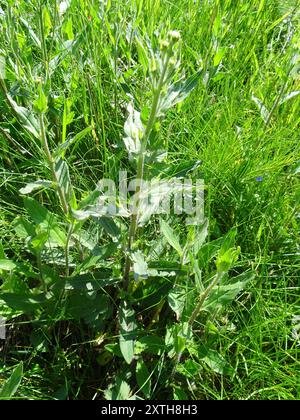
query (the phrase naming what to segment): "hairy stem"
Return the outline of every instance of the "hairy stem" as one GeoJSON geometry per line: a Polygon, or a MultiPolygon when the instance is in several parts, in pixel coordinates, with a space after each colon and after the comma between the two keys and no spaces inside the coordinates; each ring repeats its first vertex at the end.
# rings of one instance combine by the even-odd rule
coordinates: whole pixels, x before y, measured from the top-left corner
{"type": "Polygon", "coordinates": [[[53,181],[55,182],[57,191],[63,211],[66,216],[69,212],[68,205],[64,192],[60,185],[59,180],[56,173],[55,166],[55,162],[52,155],[48,144],[47,137],[45,131],[44,116],[41,112],[40,117],[41,143],[49,165],[50,167],[51,172],[53,181]]]}
{"type": "Polygon", "coordinates": [[[217,285],[223,277],[225,273],[223,272],[218,272],[215,276],[212,281],[209,285],[200,296],[200,298],[188,322],[190,326],[192,326],[200,312],[205,301],[213,287],[217,285]]]}
{"type": "MultiPolygon", "coordinates": [[[[55,162],[51,153],[48,143],[45,131],[44,116],[41,112],[40,117],[41,140],[44,151],[49,164],[53,180],[56,184],[56,188],[65,217],[69,215],[69,207],[63,190],[60,185],[59,180],[56,173],[55,166],[55,162]]],[[[66,276],[69,276],[69,246],[74,227],[74,221],[72,218],[72,222],[69,225],[65,249],[65,258],[66,276]]]]}
{"type": "Polygon", "coordinates": [[[127,290],[129,285],[129,275],[131,262],[130,253],[135,237],[137,228],[138,218],[139,196],[141,189],[141,183],[143,179],[144,173],[144,166],[145,154],[149,138],[157,118],[157,113],[162,92],[168,67],[172,52],[172,47],[171,45],[165,54],[165,58],[163,67],[158,83],[154,90],[154,94],[150,113],[144,135],[141,141],[141,149],[138,157],[137,166],[137,176],[138,184],[135,192],[137,197],[137,201],[136,206],[137,210],[131,217],[128,240],[127,249],[128,254],[126,255],[123,281],[124,285],[124,289],[127,290]]]}

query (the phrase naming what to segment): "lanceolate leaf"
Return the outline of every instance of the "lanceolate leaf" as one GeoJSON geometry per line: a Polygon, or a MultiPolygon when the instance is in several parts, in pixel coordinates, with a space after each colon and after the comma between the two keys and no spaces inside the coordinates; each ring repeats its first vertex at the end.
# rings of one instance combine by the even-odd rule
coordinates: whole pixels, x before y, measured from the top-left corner
{"type": "Polygon", "coordinates": [[[88,133],[92,131],[92,127],[87,127],[78,133],[73,137],[71,137],[64,142],[64,143],[59,146],[55,152],[56,155],[61,157],[64,158],[66,152],[69,147],[73,145],[73,151],[80,140],[84,138],[88,133]]]}
{"type": "Polygon", "coordinates": [[[149,399],[151,395],[151,379],[150,374],[146,365],[143,360],[138,360],[136,367],[136,377],[138,385],[143,393],[147,399],[149,399]]]}
{"type": "Polygon", "coordinates": [[[233,369],[231,365],[225,360],[223,356],[216,351],[212,349],[209,349],[206,355],[203,359],[204,362],[215,372],[224,375],[232,374],[234,370],[233,369]]]}
{"type": "Polygon", "coordinates": [[[251,98],[255,103],[259,109],[261,116],[265,123],[267,123],[269,119],[269,115],[270,115],[269,111],[260,99],[259,99],[253,95],[252,94],[252,98],[251,98]]]}
{"type": "Polygon", "coordinates": [[[16,392],[19,386],[23,376],[23,363],[21,362],[13,371],[11,375],[4,383],[0,391],[0,400],[11,399],[16,392]]]}
{"type": "Polygon", "coordinates": [[[177,320],[179,320],[183,312],[185,306],[186,298],[186,290],[182,287],[176,286],[169,292],[168,297],[168,301],[169,305],[174,312],[175,312],[177,320]]]}
{"type": "Polygon", "coordinates": [[[39,130],[39,126],[38,122],[31,111],[26,108],[19,106],[12,98],[8,93],[7,95],[7,99],[11,107],[14,111],[23,127],[29,132],[32,134],[38,139],[40,138],[39,130]]]}
{"type": "Polygon", "coordinates": [[[161,105],[161,110],[166,110],[175,105],[181,102],[187,98],[190,93],[197,85],[199,79],[202,73],[202,70],[199,71],[187,79],[185,80],[182,79],[172,85],[169,89],[161,105]]]}
{"type": "Polygon", "coordinates": [[[172,228],[162,219],[160,224],[161,230],[161,231],[167,240],[170,245],[177,251],[180,256],[182,256],[183,251],[179,242],[179,241],[172,228]]]}
{"type": "Polygon", "coordinates": [[[120,303],[119,314],[120,336],[120,348],[125,361],[129,364],[131,363],[134,357],[134,350],[136,330],[135,314],[133,310],[130,306],[128,302],[124,300],[120,303]]]}
{"type": "Polygon", "coordinates": [[[44,188],[51,188],[52,184],[52,182],[47,180],[37,180],[37,181],[30,183],[29,183],[24,187],[19,190],[20,193],[25,195],[37,190],[44,188]]]}
{"type": "Polygon", "coordinates": [[[66,162],[61,158],[59,158],[56,162],[55,168],[56,176],[58,180],[58,182],[63,191],[68,202],[72,199],[73,194],[73,190],[70,178],[68,166],[66,162]]]}
{"type": "Polygon", "coordinates": [[[25,313],[29,312],[33,312],[36,310],[41,309],[48,300],[43,293],[37,294],[30,293],[32,294],[18,293],[1,293],[1,298],[9,307],[15,310],[19,310],[25,313]]]}
{"type": "Polygon", "coordinates": [[[300,91],[293,91],[288,94],[284,95],[280,101],[279,102],[280,105],[284,103],[290,99],[300,94],[300,91]]]}
{"type": "Polygon", "coordinates": [[[223,306],[230,304],[242,290],[244,290],[247,285],[250,281],[254,279],[254,275],[251,273],[244,273],[232,279],[231,280],[230,284],[219,285],[212,289],[206,301],[204,302],[203,309],[207,310],[212,311],[223,306]]]}

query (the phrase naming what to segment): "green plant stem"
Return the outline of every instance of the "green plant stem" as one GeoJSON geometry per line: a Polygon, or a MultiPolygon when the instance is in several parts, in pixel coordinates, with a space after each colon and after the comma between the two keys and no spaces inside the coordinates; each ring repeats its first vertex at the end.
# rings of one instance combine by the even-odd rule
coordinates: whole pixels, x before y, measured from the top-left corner
{"type": "MultiPolygon", "coordinates": [[[[61,187],[55,171],[55,163],[49,147],[45,131],[44,119],[44,115],[40,114],[41,139],[45,155],[46,155],[51,170],[53,181],[55,182],[57,191],[63,211],[66,217],[69,215],[69,207],[63,190],[61,187]]],[[[74,227],[74,218],[69,225],[65,249],[65,258],[66,276],[69,276],[69,246],[74,227]]]]}
{"type": "Polygon", "coordinates": [[[193,325],[201,310],[204,303],[210,292],[220,281],[223,277],[225,273],[223,272],[218,272],[215,276],[211,283],[209,285],[200,296],[200,298],[188,322],[188,323],[191,327],[193,325]]]}
{"type": "Polygon", "coordinates": [[[40,1],[39,8],[39,16],[40,32],[42,49],[43,57],[45,68],[45,76],[46,74],[45,80],[46,84],[48,83],[49,75],[49,66],[47,49],[44,31],[43,14],[42,4],[40,1]]]}
{"type": "MultiPolygon", "coordinates": [[[[220,282],[223,277],[225,273],[226,272],[218,272],[215,276],[212,281],[209,285],[200,296],[200,298],[189,320],[188,321],[189,327],[190,325],[191,329],[200,312],[206,299],[213,288],[220,282]]],[[[172,376],[175,374],[176,370],[176,366],[180,363],[182,355],[182,350],[177,356],[177,360],[174,367],[172,372],[172,376]]]]}
{"type": "Polygon", "coordinates": [[[45,154],[50,167],[51,172],[53,180],[55,183],[58,194],[64,214],[67,216],[69,212],[68,205],[65,195],[61,187],[58,179],[56,173],[55,167],[55,163],[49,147],[45,131],[44,116],[41,112],[39,119],[40,121],[41,136],[41,140],[43,148],[45,154]]]}
{"type": "Polygon", "coordinates": [[[154,94],[150,113],[144,135],[141,141],[141,149],[138,157],[137,166],[137,174],[136,178],[139,183],[137,186],[135,193],[137,194],[137,201],[136,205],[137,209],[135,213],[131,217],[128,240],[127,249],[127,253],[125,261],[124,275],[123,280],[124,285],[124,289],[127,290],[129,285],[129,275],[131,262],[130,253],[135,237],[137,228],[138,218],[139,196],[141,188],[140,182],[142,182],[144,174],[144,168],[145,154],[149,138],[156,121],[158,108],[162,90],[165,82],[165,78],[168,67],[169,62],[172,52],[172,46],[171,44],[166,53],[164,65],[157,85],[154,90],[154,94]]]}
{"type": "Polygon", "coordinates": [[[66,273],[67,278],[69,275],[69,246],[71,237],[73,233],[74,227],[74,219],[73,219],[69,226],[66,242],[65,253],[65,257],[66,273]]]}

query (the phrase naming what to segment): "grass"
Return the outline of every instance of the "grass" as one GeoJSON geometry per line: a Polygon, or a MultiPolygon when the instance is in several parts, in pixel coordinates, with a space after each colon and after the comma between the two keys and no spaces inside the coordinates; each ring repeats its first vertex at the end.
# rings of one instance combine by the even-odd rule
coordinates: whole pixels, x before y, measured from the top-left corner
{"type": "MultiPolygon", "coordinates": [[[[205,327],[204,334],[196,332],[190,352],[185,352],[182,368],[168,383],[167,379],[174,366],[171,358],[165,353],[144,359],[152,378],[152,388],[148,398],[156,399],[182,397],[176,390],[183,389],[188,399],[296,399],[300,398],[299,363],[299,338],[293,331],[293,319],[300,314],[299,285],[299,181],[300,151],[299,147],[300,95],[288,98],[289,93],[299,91],[299,3],[294,1],[179,1],[139,0],[107,2],[72,0],[64,13],[62,6],[68,2],[33,1],[0,2],[0,55],[6,57],[6,86],[12,98],[21,106],[31,110],[42,78],[48,101],[47,128],[51,150],[87,127],[91,128],[82,139],[70,146],[65,156],[76,197],[80,201],[105,176],[117,180],[119,168],[127,170],[134,177],[134,167],[129,163],[122,139],[130,94],[139,108],[149,101],[148,74],[143,65],[143,54],[137,47],[136,34],[143,43],[157,44],[156,34],[164,38],[170,28],[181,33],[181,66],[189,76],[202,69],[198,85],[183,103],[169,111],[161,125],[159,137],[168,151],[168,167],[173,168],[185,162],[201,161],[199,173],[205,182],[205,213],[209,222],[207,244],[222,237],[233,228],[237,229],[236,243],[241,249],[241,255],[231,273],[254,272],[255,278],[222,313],[221,317],[205,322],[199,317],[195,329],[205,327]],[[230,374],[201,362],[202,344],[218,352],[233,369],[230,374]]],[[[127,378],[120,357],[103,350],[105,343],[115,344],[119,333],[117,328],[87,326],[82,320],[63,319],[62,309],[50,313],[20,313],[2,301],[1,292],[19,293],[35,286],[1,270],[0,315],[9,317],[8,339],[0,342],[3,359],[0,364],[1,377],[7,378],[15,365],[24,361],[24,375],[14,398],[39,399],[87,399],[113,396],[107,390],[116,377],[125,378],[137,395],[142,396],[133,378],[127,378]],[[108,365],[103,357],[111,357],[108,365]]],[[[2,94],[0,105],[0,163],[1,179],[0,202],[0,257],[28,264],[36,264],[23,239],[16,235],[13,221],[20,215],[27,217],[20,189],[31,181],[50,178],[40,143],[28,132],[13,112],[2,94]]],[[[111,244],[111,238],[96,221],[88,221],[81,234],[80,245],[70,249],[70,270],[89,256],[90,248],[111,244]]],[[[152,286],[147,283],[147,297],[133,287],[137,319],[152,318],[159,302],[151,300],[152,286]]],[[[52,189],[33,193],[35,199],[56,215],[60,226],[66,223],[57,198],[52,189]]],[[[156,218],[140,231],[139,245],[146,253],[160,234],[156,218]]],[[[150,332],[163,338],[168,321],[174,319],[171,309],[164,304],[150,332]]],[[[122,272],[124,260],[120,248],[113,258],[108,258],[108,267],[100,261],[100,268],[122,272]]],[[[172,227],[183,243],[186,239],[185,225],[180,218],[172,218],[172,227]]],[[[112,318],[117,317],[118,297],[113,290],[105,288],[113,309],[112,318]]],[[[175,254],[169,248],[165,257],[173,262],[175,254]]],[[[165,279],[159,283],[162,291],[170,281],[165,279]]],[[[128,223],[117,221],[123,233],[128,223]]],[[[49,271],[54,265],[47,261],[49,271]]],[[[211,269],[205,266],[204,274],[211,269]]]]}

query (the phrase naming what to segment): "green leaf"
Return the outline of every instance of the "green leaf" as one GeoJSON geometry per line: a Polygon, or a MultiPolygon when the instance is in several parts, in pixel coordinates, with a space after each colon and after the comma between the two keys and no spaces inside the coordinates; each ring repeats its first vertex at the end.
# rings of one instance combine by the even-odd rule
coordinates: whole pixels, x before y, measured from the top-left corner
{"type": "Polygon", "coordinates": [[[73,19],[69,18],[64,22],[63,27],[63,31],[67,36],[68,40],[72,40],[74,39],[73,26],[72,20],[73,19]]]}
{"type": "Polygon", "coordinates": [[[193,245],[193,253],[195,257],[197,257],[199,252],[199,251],[203,245],[207,237],[208,233],[208,220],[205,220],[205,221],[201,227],[200,229],[196,228],[195,237],[193,245]]]}
{"type": "Polygon", "coordinates": [[[235,263],[238,259],[240,252],[240,248],[238,247],[237,249],[233,248],[228,249],[226,252],[222,253],[222,249],[221,249],[218,257],[216,263],[217,268],[218,272],[227,272],[235,263]]]}
{"type": "Polygon", "coordinates": [[[25,20],[21,15],[19,18],[20,20],[26,28],[27,29],[31,39],[36,46],[37,47],[40,49],[41,49],[41,43],[38,37],[30,25],[27,20],[25,20]]]}
{"type": "Polygon", "coordinates": [[[59,185],[63,192],[68,203],[72,201],[74,195],[72,186],[69,173],[69,169],[67,164],[66,161],[61,158],[56,159],[55,167],[55,171],[58,182],[59,185]]]}
{"type": "Polygon", "coordinates": [[[213,62],[213,64],[216,68],[219,65],[226,51],[226,48],[224,47],[219,47],[214,57],[213,62]]]}
{"type": "Polygon", "coordinates": [[[136,35],[135,40],[135,44],[137,49],[139,60],[139,61],[142,65],[145,74],[147,73],[149,65],[149,61],[146,50],[141,40],[138,35],[136,35]]]}
{"type": "Polygon", "coordinates": [[[179,320],[181,317],[185,306],[186,298],[186,290],[182,287],[178,286],[174,286],[174,288],[169,292],[168,297],[168,301],[169,305],[176,315],[176,319],[179,320]]]}
{"type": "Polygon", "coordinates": [[[0,297],[10,308],[24,312],[24,313],[33,312],[43,307],[43,306],[49,299],[46,298],[44,293],[39,294],[11,293],[0,293],[0,297]]]}
{"type": "Polygon", "coordinates": [[[170,327],[167,328],[165,339],[165,344],[167,348],[168,354],[171,358],[182,353],[185,349],[192,337],[192,329],[188,322],[186,322],[179,324],[174,324],[170,327]]]}
{"type": "Polygon", "coordinates": [[[39,190],[43,188],[51,188],[52,186],[52,181],[44,180],[37,180],[37,181],[30,183],[29,183],[24,187],[19,190],[20,193],[25,195],[37,190],[39,190]]]}
{"type": "Polygon", "coordinates": [[[130,306],[128,302],[124,300],[120,304],[119,313],[120,335],[120,348],[126,363],[131,364],[134,357],[134,350],[136,330],[135,314],[133,310],[130,306]]]}
{"type": "Polygon", "coordinates": [[[290,99],[300,94],[300,91],[293,91],[288,94],[284,95],[280,101],[279,100],[279,105],[283,104],[284,103],[290,99]]]}
{"type": "Polygon", "coordinates": [[[173,230],[163,219],[161,219],[160,224],[161,231],[167,240],[170,245],[177,251],[180,257],[182,256],[183,252],[178,239],[173,230]]]}
{"type": "Polygon", "coordinates": [[[177,368],[175,369],[183,375],[190,379],[195,379],[195,377],[199,372],[201,369],[201,365],[195,361],[191,359],[187,359],[184,363],[177,365],[177,368]]]}
{"type": "Polygon", "coordinates": [[[157,336],[149,335],[150,336],[145,336],[140,338],[136,341],[135,348],[135,354],[140,354],[144,352],[147,354],[157,355],[161,355],[164,351],[165,349],[165,345],[164,341],[161,337],[157,336]]]}
{"type": "Polygon", "coordinates": [[[23,127],[30,133],[34,135],[35,138],[40,139],[40,136],[39,132],[40,130],[38,121],[36,119],[31,111],[26,108],[19,106],[12,98],[8,93],[7,95],[7,99],[10,105],[14,111],[23,127]]]}
{"type": "Polygon", "coordinates": [[[66,313],[65,313],[67,320],[69,318],[78,320],[83,319],[87,325],[99,331],[105,327],[105,321],[111,317],[112,311],[112,307],[110,299],[106,294],[94,294],[91,289],[92,297],[88,296],[85,292],[73,294],[67,298],[66,313]]]}
{"type": "Polygon", "coordinates": [[[143,360],[139,360],[137,361],[136,370],[136,377],[137,383],[140,389],[143,393],[146,399],[150,399],[151,395],[151,379],[150,374],[146,365],[143,360]]]}
{"type": "Polygon", "coordinates": [[[12,398],[13,396],[16,392],[21,382],[23,375],[23,363],[21,362],[13,371],[10,377],[5,382],[0,391],[0,400],[4,400],[12,398]]]}
{"type": "Polygon", "coordinates": [[[116,378],[115,384],[111,385],[104,393],[104,396],[106,400],[129,400],[131,392],[130,387],[126,381],[119,377],[116,378]]]}
{"type": "Polygon", "coordinates": [[[134,276],[136,280],[140,277],[145,278],[149,277],[148,276],[148,266],[143,255],[140,251],[137,251],[132,254],[132,259],[134,263],[133,266],[134,272],[134,276]]]}
{"type": "Polygon", "coordinates": [[[130,160],[134,154],[138,154],[141,149],[141,139],[143,135],[145,130],[140,116],[140,112],[136,111],[133,107],[131,103],[128,106],[128,112],[129,114],[124,126],[125,137],[123,139],[124,143],[129,155],[130,160]]]}
{"type": "Polygon", "coordinates": [[[173,389],[173,396],[174,400],[187,400],[185,401],[189,400],[189,399],[185,392],[180,388],[177,388],[177,387],[173,389]]]}
{"type": "Polygon", "coordinates": [[[66,235],[64,231],[58,226],[57,220],[55,215],[49,211],[35,200],[30,197],[24,197],[24,201],[25,207],[31,219],[44,230],[48,232],[48,238],[56,244],[60,246],[64,247],[66,243],[66,235]]]}
{"type": "Polygon", "coordinates": [[[18,237],[24,239],[30,238],[36,234],[34,225],[27,220],[22,216],[19,216],[14,219],[13,224],[14,229],[18,237]]]}
{"type": "Polygon", "coordinates": [[[43,206],[38,202],[32,198],[28,197],[24,197],[24,201],[25,207],[31,219],[37,224],[41,224],[47,227],[52,224],[56,221],[56,219],[55,215],[51,213],[43,206]]]}
{"type": "Polygon", "coordinates": [[[12,271],[16,269],[17,268],[17,264],[14,261],[6,259],[1,259],[0,262],[0,270],[8,271],[12,271]]]}
{"type": "Polygon", "coordinates": [[[269,119],[270,113],[266,106],[264,105],[262,101],[253,95],[252,95],[251,99],[254,101],[258,108],[260,112],[262,118],[265,123],[267,123],[269,119]]]}
{"type": "Polygon", "coordinates": [[[52,25],[51,21],[51,17],[47,7],[43,7],[42,13],[42,17],[44,34],[45,38],[47,38],[50,33],[52,25]]]}
{"type": "Polygon", "coordinates": [[[64,158],[65,154],[67,150],[70,146],[74,145],[73,151],[73,153],[75,149],[80,140],[84,138],[88,133],[92,131],[93,127],[89,126],[91,127],[87,127],[75,135],[75,136],[68,139],[62,144],[59,146],[55,152],[55,155],[64,158]]]}
{"type": "Polygon", "coordinates": [[[198,253],[198,260],[200,269],[207,267],[207,266],[210,262],[218,253],[222,244],[223,240],[223,238],[219,238],[217,239],[209,242],[203,245],[200,249],[198,253]]]}
{"type": "Polygon", "coordinates": [[[216,286],[210,293],[203,305],[203,309],[211,311],[215,311],[218,307],[227,305],[231,303],[242,290],[244,290],[248,283],[254,279],[255,275],[252,273],[244,273],[230,280],[230,284],[216,286]]]}
{"type": "Polygon", "coordinates": [[[237,234],[237,230],[236,228],[232,228],[222,239],[222,244],[220,250],[220,255],[224,253],[235,246],[235,242],[237,234]]]}
{"type": "Polygon", "coordinates": [[[121,352],[119,343],[113,343],[109,344],[106,344],[104,347],[107,351],[111,353],[115,356],[122,358],[123,356],[121,352]]]}
{"type": "Polygon", "coordinates": [[[228,375],[232,374],[234,370],[233,369],[231,365],[225,360],[223,356],[218,353],[217,351],[210,349],[207,352],[206,356],[202,359],[214,372],[224,375],[228,375]]]}
{"type": "Polygon", "coordinates": [[[167,93],[161,105],[161,110],[166,110],[175,105],[181,102],[188,97],[191,92],[197,85],[200,77],[202,73],[202,70],[199,70],[198,72],[191,76],[187,79],[185,81],[182,79],[175,83],[169,88],[167,93]]]}
{"type": "Polygon", "coordinates": [[[46,96],[42,88],[41,83],[38,88],[38,96],[36,100],[33,103],[34,110],[38,113],[42,114],[46,112],[48,107],[48,101],[46,96]]]}
{"type": "Polygon", "coordinates": [[[118,284],[121,280],[121,277],[117,278],[111,277],[109,275],[110,273],[105,270],[101,271],[91,274],[87,274],[77,275],[73,277],[63,278],[57,283],[53,284],[53,290],[63,289],[66,290],[79,290],[94,291],[99,290],[105,287],[118,284]]]}
{"type": "Polygon", "coordinates": [[[26,266],[25,264],[12,261],[13,260],[5,259],[1,259],[0,262],[0,270],[7,271],[13,271],[24,274],[25,275],[29,278],[38,278],[38,275],[34,273],[31,269],[26,266]]]}
{"type": "Polygon", "coordinates": [[[106,233],[110,235],[113,239],[115,239],[119,237],[121,232],[119,228],[111,217],[103,216],[98,219],[98,223],[102,226],[106,233]]]}

